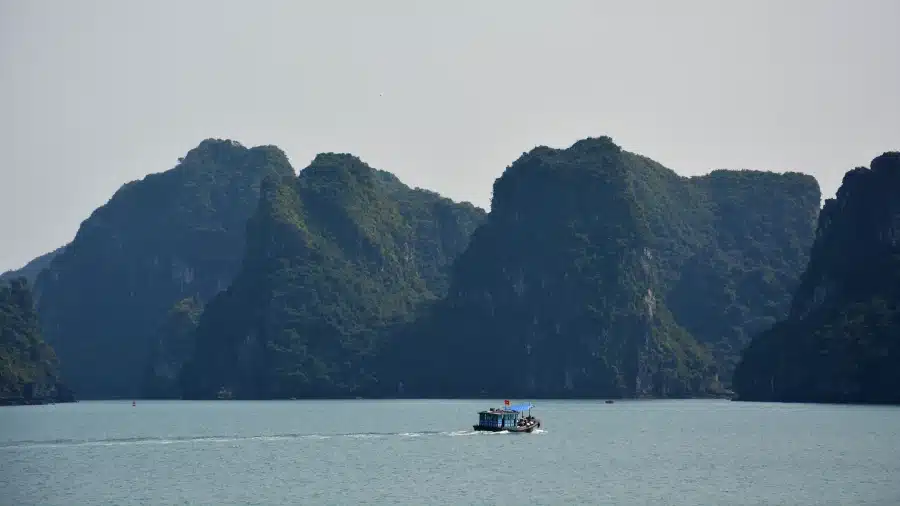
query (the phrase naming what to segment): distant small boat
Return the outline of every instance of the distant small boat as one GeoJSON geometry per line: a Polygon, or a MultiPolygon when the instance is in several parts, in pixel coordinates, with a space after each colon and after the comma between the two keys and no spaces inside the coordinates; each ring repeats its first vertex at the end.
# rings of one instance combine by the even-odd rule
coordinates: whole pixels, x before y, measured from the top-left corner
{"type": "Polygon", "coordinates": [[[506,405],[502,408],[493,408],[479,412],[479,420],[478,424],[472,426],[475,431],[483,431],[496,432],[507,431],[513,433],[531,433],[536,428],[541,428],[541,421],[531,415],[532,404],[522,404],[513,406],[509,406],[506,400],[506,405]]]}
{"type": "Polygon", "coordinates": [[[605,403],[608,404],[612,404],[615,402],[612,400],[606,400],[605,403]]]}

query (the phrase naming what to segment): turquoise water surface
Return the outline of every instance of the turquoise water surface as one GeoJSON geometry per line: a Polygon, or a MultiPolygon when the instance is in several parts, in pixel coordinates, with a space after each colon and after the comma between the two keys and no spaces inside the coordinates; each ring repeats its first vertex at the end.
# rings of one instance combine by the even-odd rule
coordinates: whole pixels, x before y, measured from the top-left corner
{"type": "Polygon", "coordinates": [[[0,499],[3,505],[75,506],[80,505],[285,505],[308,504],[362,505],[401,504],[428,505],[671,505],[900,506],[900,407],[759,404],[722,401],[621,401],[617,402],[535,401],[534,413],[544,421],[544,430],[534,434],[473,433],[479,410],[503,403],[496,402],[452,400],[239,402],[137,401],[100,402],[0,408],[0,499]]]}

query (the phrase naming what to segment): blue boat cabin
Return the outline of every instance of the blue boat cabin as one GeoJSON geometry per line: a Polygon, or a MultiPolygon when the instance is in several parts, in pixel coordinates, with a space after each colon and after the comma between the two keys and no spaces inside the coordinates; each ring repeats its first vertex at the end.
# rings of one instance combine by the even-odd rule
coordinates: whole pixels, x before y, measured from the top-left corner
{"type": "Polygon", "coordinates": [[[515,427],[519,412],[507,410],[492,410],[490,411],[483,411],[479,413],[479,425],[483,427],[503,428],[508,427],[515,427]]]}

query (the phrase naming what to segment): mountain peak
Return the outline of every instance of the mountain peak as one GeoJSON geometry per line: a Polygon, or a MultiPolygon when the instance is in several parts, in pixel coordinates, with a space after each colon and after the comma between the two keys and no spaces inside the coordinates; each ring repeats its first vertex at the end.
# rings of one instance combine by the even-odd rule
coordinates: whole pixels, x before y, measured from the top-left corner
{"type": "Polygon", "coordinates": [[[589,137],[576,142],[566,151],[583,152],[597,152],[606,151],[619,152],[621,151],[621,147],[615,143],[611,137],[607,136],[601,136],[599,137],[589,137]]]}
{"type": "Polygon", "coordinates": [[[340,187],[346,189],[359,186],[368,188],[375,187],[382,178],[377,175],[377,170],[373,168],[356,156],[348,153],[337,153],[330,152],[317,154],[310,164],[300,172],[300,179],[314,186],[324,185],[340,187]]]}
{"type": "Polygon", "coordinates": [[[577,141],[569,147],[564,149],[552,148],[544,145],[536,146],[529,151],[522,154],[513,164],[514,165],[533,159],[550,158],[558,156],[577,155],[593,155],[607,153],[621,153],[623,149],[608,136],[601,136],[599,137],[588,137],[577,141]]]}
{"type": "Polygon", "coordinates": [[[886,152],[872,160],[871,165],[873,171],[890,171],[894,173],[900,173],[900,152],[894,151],[886,152]]]}
{"type": "Polygon", "coordinates": [[[857,167],[848,171],[843,177],[841,185],[836,194],[838,200],[849,198],[851,194],[855,194],[863,187],[867,193],[877,188],[888,189],[900,185],[900,152],[886,152],[871,161],[870,168],[864,167],[857,167]]]}
{"type": "Polygon", "coordinates": [[[244,145],[238,141],[232,139],[212,138],[207,138],[202,141],[197,147],[229,147],[244,148],[246,149],[244,145]]]}
{"type": "Polygon", "coordinates": [[[238,141],[227,139],[207,138],[199,143],[196,147],[188,151],[183,160],[192,159],[196,157],[215,157],[222,154],[231,153],[242,152],[248,149],[238,141]]]}
{"type": "Polygon", "coordinates": [[[195,295],[204,303],[230,283],[241,264],[247,221],[259,205],[261,182],[268,176],[293,177],[294,170],[281,151],[269,145],[250,149],[232,140],[207,139],[189,152],[178,166],[123,185],[106,204],[98,208],[84,221],[72,241],[37,278],[35,287],[46,337],[60,355],[64,372],[77,390],[89,396],[134,395],[141,379],[140,374],[155,331],[173,302],[195,295]],[[83,291],[86,282],[99,291],[89,302],[71,295],[83,291]]]}
{"type": "Polygon", "coordinates": [[[318,153],[310,163],[309,167],[320,167],[318,166],[338,167],[351,165],[369,167],[366,163],[362,161],[359,157],[350,153],[322,152],[323,153],[318,153]]]}

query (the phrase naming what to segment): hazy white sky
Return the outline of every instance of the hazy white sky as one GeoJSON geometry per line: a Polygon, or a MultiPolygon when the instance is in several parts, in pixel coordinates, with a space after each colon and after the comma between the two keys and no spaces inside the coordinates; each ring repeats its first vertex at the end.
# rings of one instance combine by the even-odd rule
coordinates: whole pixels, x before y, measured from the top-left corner
{"type": "Polygon", "coordinates": [[[827,198],[833,195],[844,172],[900,145],[900,0],[723,1],[520,0],[290,1],[0,0],[0,271],[17,266],[72,239],[81,221],[109,198],[122,183],[171,168],[182,155],[207,137],[233,138],[247,145],[276,144],[285,150],[299,171],[320,151],[352,152],[373,166],[394,172],[405,182],[488,208],[492,182],[519,154],[537,145],[565,147],[586,136],[609,135],[625,149],[647,155],[686,176],[720,168],[796,170],[816,176],[827,198]]]}

